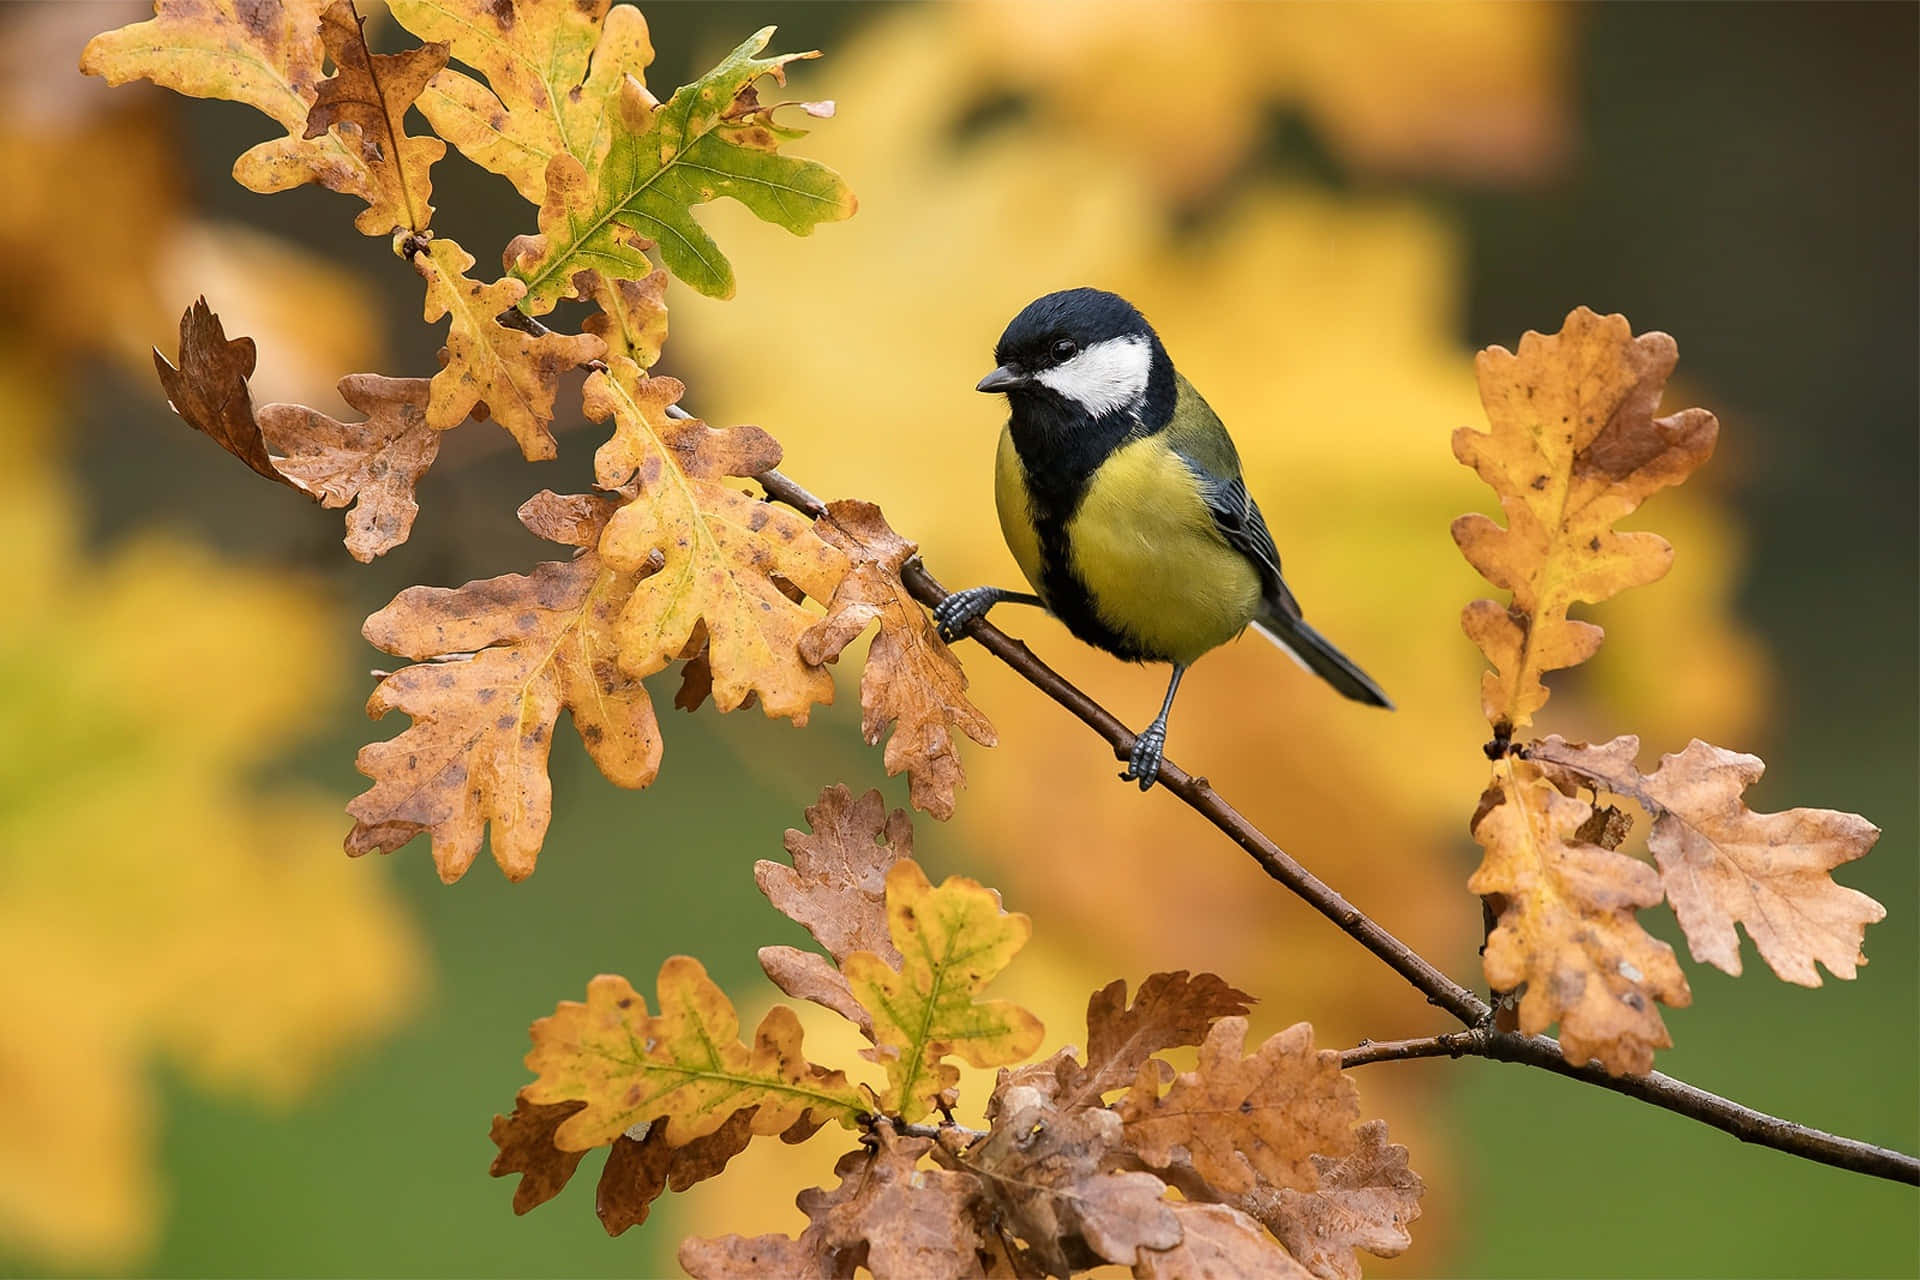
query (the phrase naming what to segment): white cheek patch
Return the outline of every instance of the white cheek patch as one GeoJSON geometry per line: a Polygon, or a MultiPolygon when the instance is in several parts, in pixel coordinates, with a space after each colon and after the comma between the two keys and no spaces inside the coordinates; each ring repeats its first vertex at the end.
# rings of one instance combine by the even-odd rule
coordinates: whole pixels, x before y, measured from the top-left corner
{"type": "Polygon", "coordinates": [[[1088,347],[1067,362],[1036,374],[1036,381],[1075,402],[1097,416],[1130,406],[1142,395],[1149,380],[1151,353],[1148,341],[1144,337],[1130,336],[1106,340],[1088,347]]]}

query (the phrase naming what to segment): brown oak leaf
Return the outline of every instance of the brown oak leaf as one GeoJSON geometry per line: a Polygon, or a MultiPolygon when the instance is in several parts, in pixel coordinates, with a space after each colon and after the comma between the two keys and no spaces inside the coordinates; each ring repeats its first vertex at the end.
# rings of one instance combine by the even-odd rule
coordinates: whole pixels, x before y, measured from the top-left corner
{"type": "Polygon", "coordinates": [[[862,727],[868,745],[877,745],[892,725],[883,758],[888,776],[908,772],[912,806],[943,820],[953,815],[956,791],[965,783],[955,733],[963,734],[983,746],[995,746],[998,738],[989,720],[966,697],[968,682],[957,656],[938,636],[927,613],[900,580],[901,569],[918,548],[892,530],[875,504],[852,500],[834,502],[816,526],[820,536],[846,554],[852,566],[828,601],[826,616],[801,638],[801,654],[815,665],[831,662],[872,623],[878,623],[861,679],[862,727]]]}
{"type": "Polygon", "coordinates": [[[1263,1222],[1294,1258],[1320,1280],[1361,1280],[1362,1271],[1354,1252],[1361,1249],[1383,1259],[1397,1256],[1412,1244],[1407,1225],[1420,1216],[1424,1182],[1409,1168],[1407,1148],[1388,1143],[1386,1121],[1373,1119],[1356,1129],[1356,1149],[1344,1158],[1315,1155],[1311,1160],[1320,1180],[1317,1189],[1309,1191],[1261,1186],[1237,1199],[1237,1207],[1263,1222]]]}
{"type": "Polygon", "coordinates": [[[488,1172],[493,1178],[521,1174],[513,1199],[514,1213],[524,1214],[558,1194],[570,1180],[585,1152],[563,1150],[554,1145],[554,1135],[561,1124],[586,1104],[573,1101],[542,1105],[530,1103],[524,1096],[518,1096],[511,1116],[495,1114],[489,1135],[498,1150],[488,1172]]]}
{"type": "Polygon", "coordinates": [[[1116,980],[1090,997],[1087,1013],[1087,1060],[1084,1068],[1070,1057],[1060,1105],[1066,1108],[1099,1104],[1102,1093],[1131,1085],[1153,1054],[1173,1047],[1202,1044],[1217,1019],[1245,1015],[1254,999],[1210,972],[1192,976],[1184,971],[1152,974],[1142,982],[1130,1007],[1127,1003],[1125,981],[1116,980]]]}
{"type": "Polygon", "coordinates": [[[349,405],[368,416],[361,422],[343,423],[315,409],[299,405],[269,404],[258,411],[259,424],[273,446],[285,454],[272,460],[277,469],[332,510],[354,504],[346,519],[346,549],[363,564],[406,541],[419,509],[415,496],[416,487],[437,456],[440,436],[426,421],[430,382],[421,378],[390,378],[372,374],[351,374],[340,380],[337,390],[349,405]]]}
{"type": "Polygon", "coordinates": [[[1779,978],[1804,986],[1821,986],[1818,963],[1838,977],[1851,979],[1865,959],[1861,948],[1866,926],[1885,918],[1885,908],[1871,897],[1835,883],[1831,869],[1865,855],[1878,839],[1880,829],[1856,814],[1804,807],[1766,815],[1747,808],[1741,795],[1765,773],[1763,760],[1694,740],[1681,753],[1665,755],[1654,775],[1644,775],[1635,767],[1639,739],[1629,734],[1597,747],[1569,743],[1555,735],[1532,748],[1533,758],[1639,802],[1654,818],[1648,842],[1668,898],[1685,933],[1693,957],[1737,976],[1742,968],[1736,924],[1743,925],[1762,957],[1779,978]]]}
{"type": "Polygon", "coordinates": [[[489,822],[494,859],[512,881],[531,875],[551,816],[551,785],[545,764],[560,709],[569,709],[590,754],[608,779],[621,787],[645,787],[657,774],[662,749],[652,704],[644,687],[616,663],[609,627],[636,579],[631,572],[606,565],[590,547],[613,507],[605,498],[557,496],[548,490],[521,507],[520,519],[535,534],[584,549],[576,558],[451,589],[413,587],[368,619],[364,633],[380,649],[413,659],[415,664],[383,679],[368,701],[368,713],[375,720],[396,709],[412,717],[414,724],[394,738],[362,748],[355,764],[374,784],[347,807],[356,824],[345,842],[349,854],[393,851],[424,830],[432,835],[434,863],[442,879],[451,883],[470,867],[489,822]]]}
{"type": "MultiPolygon", "coordinates": [[[[669,1188],[678,1193],[723,1172],[728,1162],[748,1146],[753,1136],[754,1107],[735,1112],[719,1129],[677,1147],[667,1144],[667,1124],[650,1123],[642,1137],[625,1134],[613,1141],[596,1190],[596,1212],[608,1236],[617,1236],[648,1218],[652,1204],[669,1188]]],[[[585,1103],[564,1103],[571,1113],[585,1103]]]]}
{"type": "Polygon", "coordinates": [[[1311,1274],[1247,1214],[1224,1204],[1179,1203],[1171,1206],[1182,1230],[1181,1242],[1169,1249],[1157,1250],[1141,1249],[1133,1274],[1141,1280],[1255,1280],[1262,1277],[1277,1280],[1306,1280],[1311,1274]]]}
{"type": "Polygon", "coordinates": [[[1342,1155],[1351,1149],[1358,1109],[1357,1092],[1340,1070],[1338,1052],[1313,1050],[1311,1027],[1303,1021],[1269,1038],[1250,1054],[1245,1054],[1246,1018],[1236,1016],[1216,1020],[1201,1047],[1197,1069],[1179,1074],[1163,1096],[1157,1063],[1145,1064],[1119,1108],[1129,1146],[1149,1166],[1162,1169],[1186,1162],[1213,1188],[1225,1195],[1248,1191],[1261,1181],[1273,1186],[1311,1188],[1315,1177],[1310,1158],[1316,1154],[1342,1155]]]}
{"type": "Polygon", "coordinates": [[[1654,1001],[1681,1008],[1691,1001],[1690,990],[1670,946],[1648,935],[1635,918],[1636,910],[1661,902],[1660,875],[1643,861],[1584,842],[1577,834],[1592,815],[1592,806],[1558,791],[1533,761],[1510,758],[1499,762],[1472,829],[1486,855],[1468,883],[1474,893],[1499,896],[1500,914],[1484,951],[1484,970],[1494,990],[1509,991],[1526,984],[1519,1006],[1519,1026],[1536,1035],[1558,1020],[1565,1057],[1577,1065],[1595,1058],[1611,1073],[1643,1074],[1651,1069],[1653,1050],[1672,1044],[1654,1001]]]}
{"type": "Polygon", "coordinates": [[[870,950],[896,966],[901,958],[889,934],[886,901],[887,873],[895,863],[913,855],[913,835],[910,817],[902,810],[888,811],[880,792],[872,789],[856,799],[844,784],[825,788],[816,803],[804,811],[809,830],[788,829],[783,842],[793,865],[762,859],[753,869],[757,885],[776,909],[806,928],[837,961],[859,950],[870,950]]]}
{"type": "Polygon", "coordinates": [[[448,44],[432,43],[393,54],[373,54],[366,45],[361,18],[350,0],[335,0],[321,15],[320,37],[336,68],[334,75],[318,84],[302,138],[313,139],[337,129],[343,143],[360,157],[369,178],[369,189],[361,193],[370,206],[356,218],[356,228],[366,235],[386,235],[401,227],[424,232],[432,218],[430,167],[445,155],[446,144],[434,136],[408,137],[402,119],[430,81],[448,62],[448,44]]]}
{"type": "Polygon", "coordinates": [[[177,367],[156,348],[153,353],[156,370],[172,409],[189,425],[215,441],[262,476],[308,493],[308,487],[278,470],[255,416],[248,381],[257,364],[257,348],[252,338],[243,336],[228,340],[219,319],[202,296],[183,313],[180,325],[179,363],[177,367]]]}
{"type": "Polygon", "coordinates": [[[824,1268],[817,1234],[811,1229],[797,1239],[779,1233],[748,1238],[734,1235],[715,1237],[688,1237],[679,1244],[677,1256],[680,1266],[695,1280],[767,1280],[773,1276],[785,1280],[837,1280],[854,1275],[851,1268],[829,1271],[824,1268]]]}
{"type": "Polygon", "coordinates": [[[466,277],[475,260],[454,241],[436,238],[412,256],[415,267],[427,283],[424,317],[429,324],[451,316],[446,348],[447,364],[433,379],[428,421],[435,430],[450,430],[477,412],[493,418],[515,438],[528,460],[544,460],[556,455],[556,444],[550,428],[560,376],[605,353],[605,344],[594,335],[538,334],[502,324],[498,318],[523,298],[526,286],[510,276],[486,285],[466,277]]]}

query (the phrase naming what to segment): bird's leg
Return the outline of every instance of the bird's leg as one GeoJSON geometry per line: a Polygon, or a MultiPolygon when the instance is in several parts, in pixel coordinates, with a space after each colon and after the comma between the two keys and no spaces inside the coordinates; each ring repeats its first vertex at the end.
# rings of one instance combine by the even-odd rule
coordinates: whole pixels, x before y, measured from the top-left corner
{"type": "Polygon", "coordinates": [[[946,596],[932,611],[941,639],[950,643],[958,639],[970,623],[986,615],[993,606],[1000,603],[1018,603],[1044,607],[1044,602],[1035,594],[988,586],[980,586],[954,592],[946,596]]]}
{"type": "Polygon", "coordinates": [[[1171,679],[1162,707],[1156,719],[1137,737],[1131,753],[1127,769],[1119,775],[1124,780],[1136,780],[1143,792],[1149,790],[1157,779],[1163,755],[1169,714],[1186,667],[1177,663],[1173,668],[1171,679]]]}

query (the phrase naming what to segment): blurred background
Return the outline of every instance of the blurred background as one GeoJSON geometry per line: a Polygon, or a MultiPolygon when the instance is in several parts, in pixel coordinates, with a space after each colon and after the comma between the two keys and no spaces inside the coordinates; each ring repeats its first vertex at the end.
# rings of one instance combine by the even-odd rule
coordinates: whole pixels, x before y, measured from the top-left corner
{"type": "MultiPolygon", "coordinates": [[[[1916,933],[1916,296],[1916,8],[1910,5],[945,5],[650,5],[660,96],[763,23],[828,58],[796,69],[797,96],[837,98],[840,112],[797,148],[842,170],[862,201],[858,217],[799,242],[725,205],[701,215],[736,264],[740,296],[718,305],[675,286],[664,370],[686,380],[696,412],[769,426],[815,492],[876,498],[949,584],[1013,580],[988,490],[1000,406],[970,390],[1005,319],[1040,292],[1090,282],[1134,297],[1236,434],[1295,586],[1314,618],[1400,699],[1395,717],[1359,714],[1256,645],[1230,646],[1190,676],[1169,746],[1329,881],[1458,976],[1478,980],[1467,819],[1484,776],[1474,654],[1457,609],[1484,590],[1447,538],[1450,517],[1494,503],[1447,449],[1451,429],[1480,421],[1470,354],[1588,305],[1676,335],[1682,360],[1666,405],[1706,404],[1724,423],[1715,461],[1633,519],[1679,548],[1672,575],[1590,613],[1609,633],[1598,660],[1557,680],[1542,726],[1577,737],[1639,732],[1645,765],[1697,735],[1770,761],[1754,806],[1854,809],[1886,829],[1876,852],[1838,877],[1888,905],[1858,981],[1809,990],[1695,966],[1661,1068],[1768,1111],[1911,1151],[1920,1146],[1920,933],[1916,933]]],[[[524,570],[546,554],[511,514],[533,490],[585,488],[596,434],[563,413],[559,460],[533,468],[485,425],[448,437],[411,542],[367,568],[342,552],[340,520],[260,481],[170,416],[148,358],[198,293],[262,350],[256,396],[339,409],[337,376],[430,372],[439,333],[419,324],[418,280],[350,226],[351,203],[312,187],[264,201],[229,180],[232,158],[272,127],[240,106],[102,86],[72,70],[88,35],[147,16],[151,6],[104,1],[0,8],[0,296],[0,518],[14,569],[0,613],[0,1274],[668,1275],[683,1233],[794,1229],[793,1193],[832,1164],[831,1140],[750,1153],[619,1240],[604,1238],[591,1208],[596,1155],[558,1201],[515,1219],[509,1182],[488,1180],[487,1122],[524,1080],[525,1025],[609,970],[644,988],[668,954],[697,953],[752,1017],[770,1001],[754,948],[799,936],[758,897],[749,871],[829,782],[906,797],[859,737],[849,668],[839,705],[803,732],[757,716],[663,713],[668,753],[655,789],[616,791],[565,732],[554,751],[555,819],[536,875],[515,887],[487,864],[443,887],[422,844],[360,863],[339,854],[358,745],[398,730],[360,715],[376,664],[357,623],[402,588],[524,570]]],[[[1357,1081],[1432,1186],[1410,1256],[1368,1270],[1401,1275],[1912,1275],[1920,1264],[1920,1195],[1791,1159],[1600,1091],[1497,1063],[1372,1066],[1357,1081]]],[[[1052,1043],[1080,1040],[1085,994],[1114,976],[1209,967],[1259,994],[1258,1032],[1308,1017],[1327,1046],[1443,1029],[1418,997],[1168,797],[1122,793],[1103,750],[1050,702],[984,661],[968,667],[1004,745],[966,755],[970,784],[950,825],[917,819],[917,845],[933,871],[976,874],[1035,919],[1035,942],[997,989],[1042,1014],[1052,1043]]],[[[505,183],[452,156],[434,171],[440,227],[486,262],[533,217],[505,183]]],[[[1130,723],[1150,717],[1162,678],[1085,651],[1048,620],[1020,616],[1015,629],[1130,723]]]]}

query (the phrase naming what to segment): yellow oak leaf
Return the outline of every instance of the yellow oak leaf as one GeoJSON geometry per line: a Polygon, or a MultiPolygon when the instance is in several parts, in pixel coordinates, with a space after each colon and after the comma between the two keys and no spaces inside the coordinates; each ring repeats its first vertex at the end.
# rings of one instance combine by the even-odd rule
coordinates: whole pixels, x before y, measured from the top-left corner
{"type": "Polygon", "coordinates": [[[643,788],[657,775],[662,747],[652,704],[644,686],[616,663],[610,628],[635,579],[633,572],[606,563],[592,548],[613,504],[602,498],[557,496],[547,490],[520,509],[520,519],[534,534],[583,550],[574,558],[452,589],[411,587],[366,621],[365,636],[378,647],[416,663],[382,680],[368,700],[368,713],[375,720],[396,709],[412,717],[413,725],[392,739],[362,747],[355,764],[374,783],[347,807],[356,824],[345,840],[348,853],[391,852],[424,831],[431,835],[436,871],[449,884],[466,872],[490,823],[493,859],[516,882],[532,873],[552,814],[547,759],[558,714],[565,707],[603,775],[620,787],[643,788]]]}
{"type": "Polygon", "coordinates": [[[447,45],[429,44],[394,54],[372,54],[366,43],[361,19],[350,0],[335,0],[321,16],[321,38],[337,72],[318,84],[303,137],[312,140],[335,128],[359,155],[367,173],[369,208],[356,217],[356,227],[365,234],[382,236],[402,227],[418,232],[425,231],[432,217],[430,167],[445,154],[445,143],[434,137],[408,137],[402,118],[430,81],[447,64],[447,45]]]}
{"type": "Polygon", "coordinates": [[[612,1142],[637,1124],[662,1121],[669,1146],[681,1146],[718,1130],[743,1108],[757,1107],[750,1127],[755,1134],[777,1134],[805,1117],[836,1120],[851,1128],[866,1108],[864,1096],[841,1073],[816,1067],[803,1057],[800,1025],[791,1009],[776,1004],[762,1019],[751,1048],[739,1041],[740,1023],[733,1005],[696,959],[676,955],[663,964],[658,978],[659,1016],[649,1016],[645,1001],[622,976],[599,975],[588,984],[586,1003],[562,1002],[552,1016],[535,1021],[526,1066],[539,1077],[521,1095],[536,1105],[582,1100],[587,1105],[561,1123],[553,1139],[560,1150],[583,1150],[612,1142]]]}
{"type": "Polygon", "coordinates": [[[1712,413],[1697,408],[1656,419],[1659,398],[1677,359],[1677,346],[1665,333],[1633,335],[1623,315],[1601,317],[1583,307],[1569,314],[1559,334],[1526,333],[1516,354],[1491,346],[1475,362],[1491,432],[1462,427],[1453,436],[1454,455],[1494,489],[1509,520],[1505,529],[1482,515],[1461,516],[1453,524],[1453,536],[1470,563],[1493,584],[1513,591],[1511,607],[1475,600],[1463,614],[1463,626],[1496,668],[1482,680],[1483,711],[1505,736],[1529,724],[1548,696],[1541,673],[1582,663],[1598,649],[1600,628],[1567,618],[1570,605],[1600,601],[1665,575],[1674,554],[1666,540],[1650,532],[1616,532],[1613,526],[1659,489],[1680,483],[1711,455],[1719,427],[1712,413]]]}
{"type": "Polygon", "coordinates": [[[965,877],[950,877],[935,889],[914,861],[902,860],[890,867],[885,882],[890,939],[902,958],[897,967],[873,951],[852,952],[841,963],[854,997],[872,1016],[877,1049],[867,1052],[885,1066],[889,1082],[882,1109],[912,1122],[931,1112],[934,1096],[958,1082],[958,1070],[943,1059],[953,1054],[980,1068],[1021,1061],[1038,1049],[1044,1027],[1031,1013],[1008,1001],[978,999],[979,994],[1008,964],[1032,934],[1030,918],[1003,911],[998,894],[965,877]]]}
{"type": "Polygon", "coordinates": [[[667,310],[664,295],[667,277],[665,270],[656,270],[641,280],[607,278],[592,270],[575,274],[572,284],[574,296],[595,303],[601,310],[583,322],[583,329],[606,342],[608,358],[625,357],[645,371],[657,362],[667,334],[667,310]]]}
{"type": "Polygon", "coordinates": [[[1483,952],[1486,976],[1496,991],[1526,986],[1519,1007],[1520,1028],[1536,1035],[1558,1021],[1564,1057],[1576,1066],[1595,1059],[1611,1074],[1644,1074],[1651,1070],[1653,1051],[1672,1043],[1654,1002],[1682,1008],[1691,1002],[1690,990],[1670,946],[1646,933],[1634,915],[1662,901],[1660,875],[1646,863],[1587,841],[1579,833],[1593,815],[1592,805],[1560,793],[1533,762],[1510,757],[1494,764],[1495,781],[1484,797],[1472,831],[1486,854],[1468,883],[1474,893],[1497,896],[1498,921],[1483,952]]]}
{"type": "Polygon", "coordinates": [[[1866,926],[1885,918],[1885,908],[1871,897],[1835,883],[1831,869],[1865,855],[1879,838],[1879,828],[1857,814],[1805,807],[1767,815],[1747,809],[1741,793],[1760,780],[1766,766],[1758,757],[1726,750],[1695,739],[1681,753],[1665,755],[1653,775],[1641,775],[1634,763],[1640,740],[1630,734],[1596,748],[1567,743],[1556,735],[1531,748],[1532,758],[1569,769],[1584,782],[1638,801],[1654,817],[1647,843],[1694,957],[1737,977],[1742,970],[1737,924],[1743,925],[1763,958],[1779,978],[1805,986],[1821,986],[1819,964],[1839,978],[1852,979],[1865,958],[1861,948],[1866,926]]]}
{"type": "Polygon", "coordinates": [[[613,628],[622,667],[634,677],[649,675],[682,655],[703,627],[714,702],[726,712],[756,694],[767,714],[804,722],[812,705],[830,701],[834,690],[829,672],[803,658],[798,642],[817,617],[788,596],[781,585],[789,582],[817,600],[829,599],[846,569],[846,557],[822,540],[805,517],[729,486],[725,479],[755,475],[778,464],[780,446],[758,427],[713,430],[697,419],[671,417],[668,411],[685,392],[681,383],[669,378],[644,378],[631,360],[618,358],[586,380],[584,410],[593,421],[614,421],[614,435],[595,455],[597,482],[604,489],[636,484],[639,495],[616,511],[600,540],[600,552],[610,565],[635,573],[659,560],[660,568],[639,580],[613,628]]]}
{"type": "Polygon", "coordinates": [[[500,324],[499,315],[513,308],[524,294],[524,285],[510,276],[486,285],[465,277],[475,260],[454,241],[436,238],[413,256],[416,268],[427,282],[424,317],[430,324],[450,315],[446,365],[433,379],[427,422],[436,430],[452,429],[476,411],[491,417],[512,434],[529,460],[551,459],[557,451],[550,425],[560,376],[604,354],[606,345],[593,335],[538,334],[500,324]]]}
{"type": "Polygon", "coordinates": [[[437,133],[479,166],[509,179],[525,198],[538,206],[545,198],[547,165],[557,155],[573,156],[590,175],[597,172],[611,141],[615,93],[627,76],[640,81],[654,56],[645,19],[631,4],[609,7],[609,0],[582,0],[536,7],[522,0],[388,0],[394,18],[420,38],[448,42],[454,58],[486,76],[485,85],[460,72],[448,69],[435,76],[418,104],[437,133]]]}
{"type": "Polygon", "coordinates": [[[155,18],[96,36],[85,47],[80,66],[84,73],[103,76],[112,86],[140,78],[188,96],[233,100],[262,111],[287,129],[287,136],[253,146],[237,160],[232,175],[246,188],[267,194],[314,182],[373,202],[377,184],[358,146],[333,131],[311,139],[304,135],[322,76],[321,15],[330,0],[155,0],[155,18]]]}
{"type": "Polygon", "coordinates": [[[855,500],[835,501],[815,527],[820,536],[846,554],[852,565],[827,603],[827,615],[801,638],[801,655],[814,664],[830,663],[873,622],[879,626],[865,661],[860,688],[863,734],[871,746],[893,729],[882,758],[889,776],[908,772],[912,805],[943,820],[953,815],[956,793],[965,781],[957,738],[961,734],[986,747],[998,743],[991,722],[965,695],[969,683],[958,659],[938,635],[928,615],[901,580],[901,570],[918,548],[889,527],[878,506],[855,500]]]}

